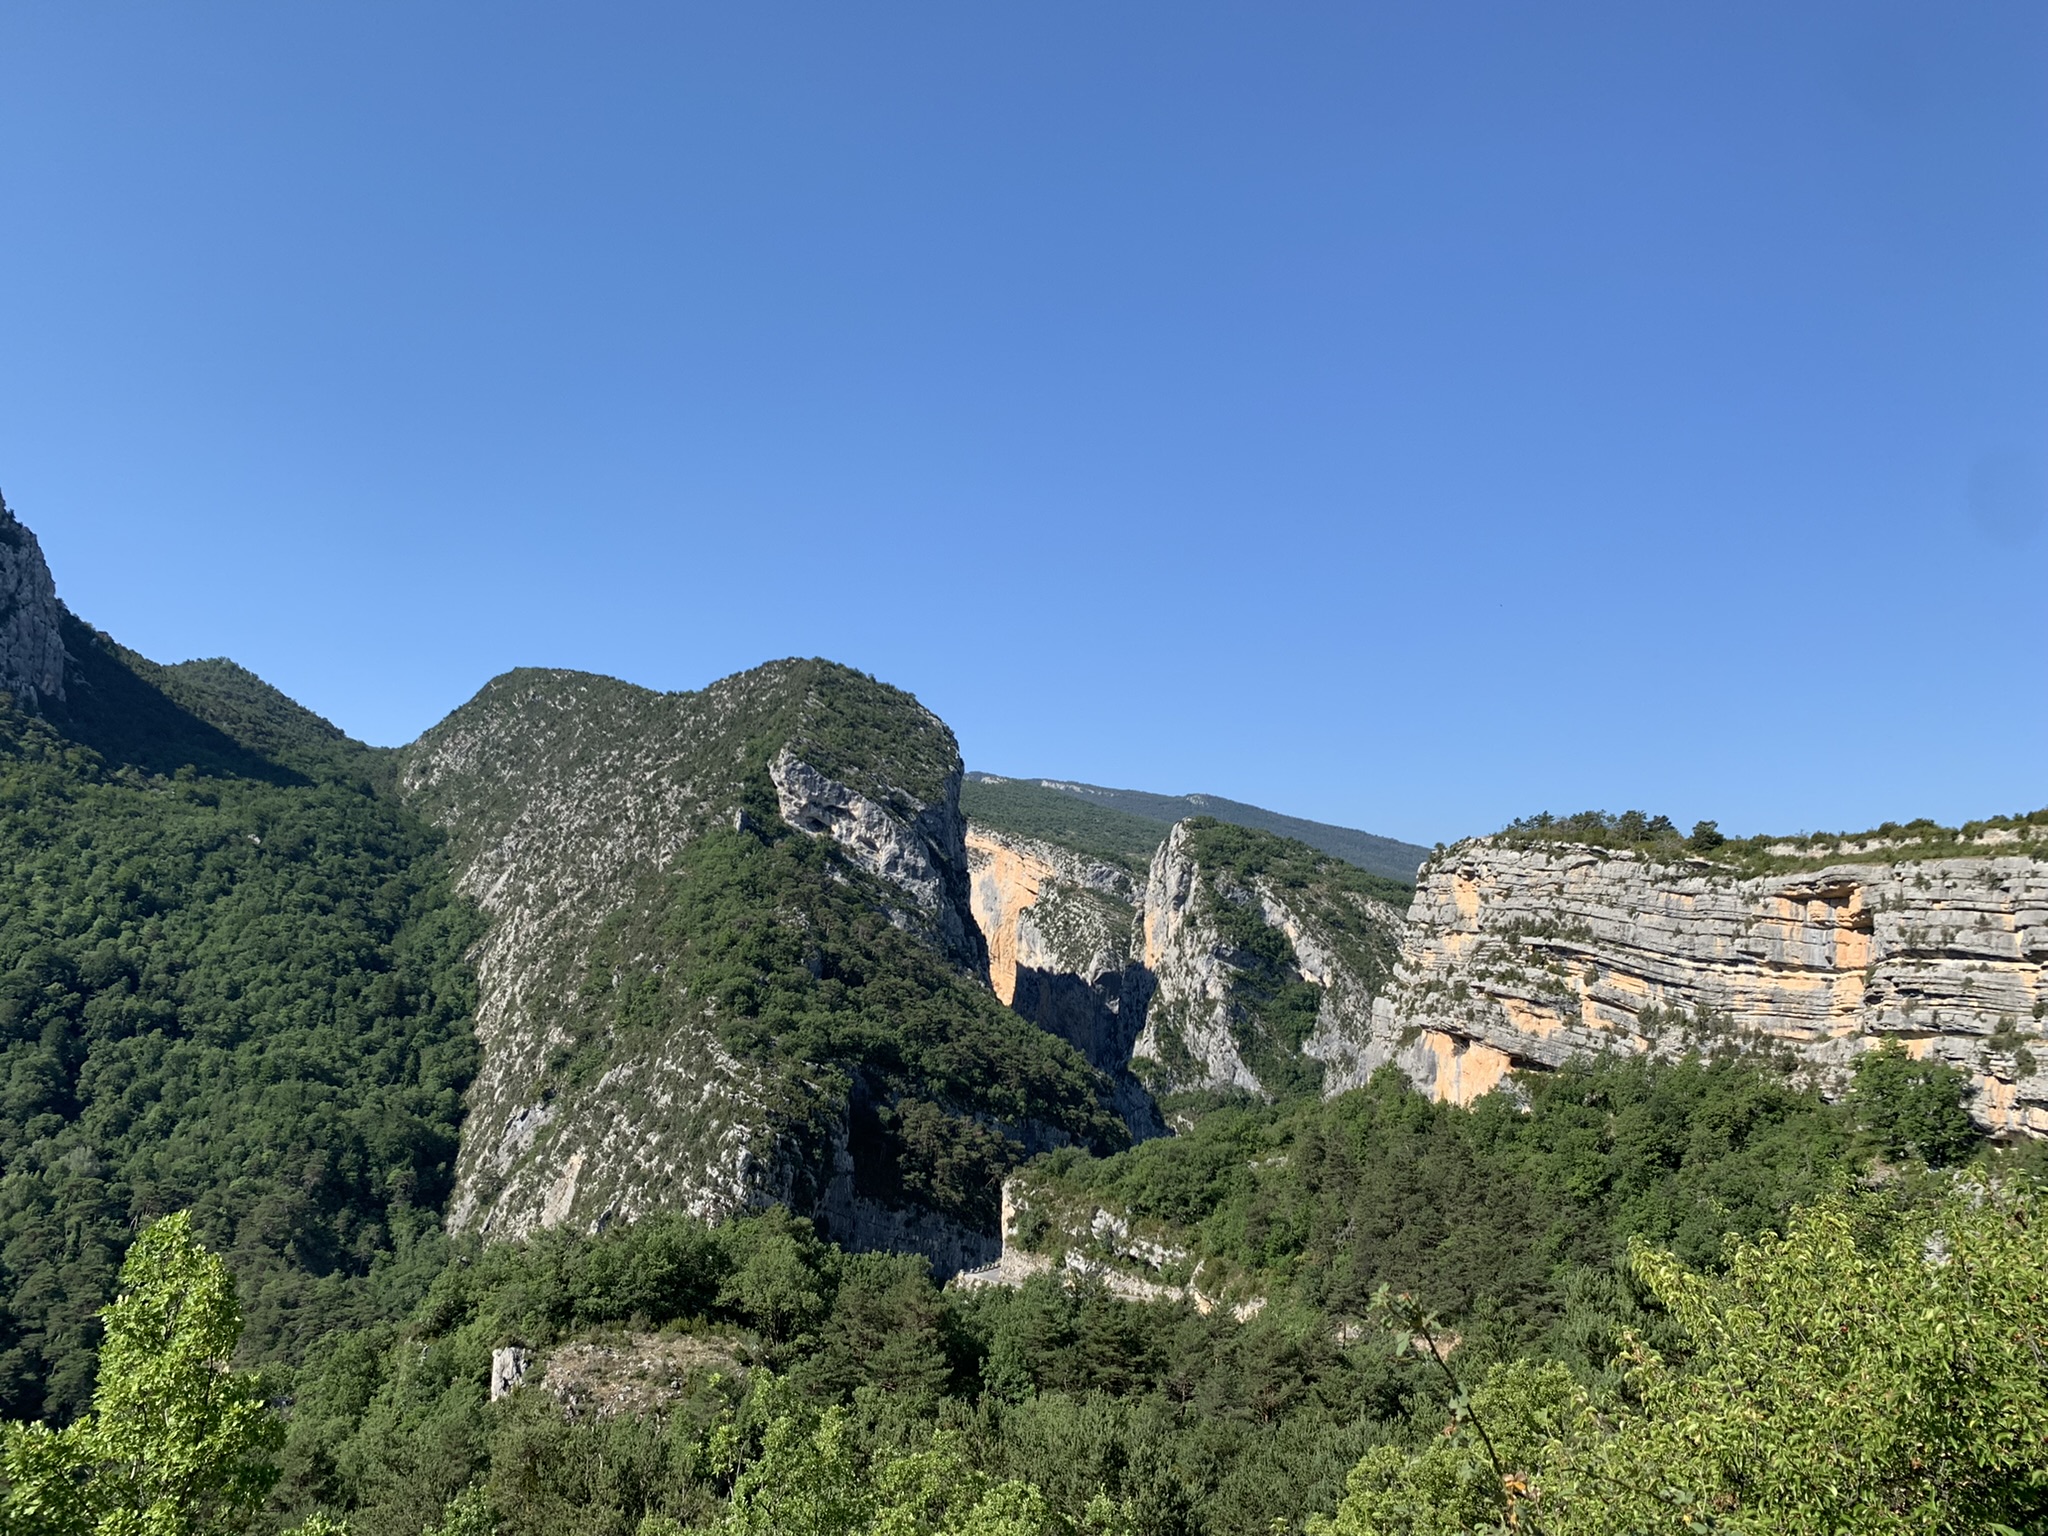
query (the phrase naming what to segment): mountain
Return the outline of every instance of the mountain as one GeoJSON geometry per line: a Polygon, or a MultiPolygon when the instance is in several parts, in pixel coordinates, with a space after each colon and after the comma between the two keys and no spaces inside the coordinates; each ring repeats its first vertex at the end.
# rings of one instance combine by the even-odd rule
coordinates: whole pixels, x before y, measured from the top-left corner
{"type": "Polygon", "coordinates": [[[1381,876],[1410,885],[1430,849],[1358,830],[1296,818],[1220,797],[1197,794],[1173,796],[1051,779],[1010,778],[979,772],[967,774],[961,803],[973,819],[1019,834],[1092,849],[1105,856],[1147,858],[1163,836],[1165,826],[1198,815],[1292,839],[1381,876]]]}
{"type": "Polygon", "coordinates": [[[780,1202],[846,1245],[928,1253],[944,1272],[994,1251],[1000,1175],[1045,1147],[1125,1145],[1112,1085],[1067,1045],[1004,1008],[989,990],[986,947],[972,915],[952,733],[907,695],[825,661],[776,662],[692,694],[664,695],[605,678],[546,670],[508,673],[406,750],[370,749],[224,658],[163,666],[135,653],[66,610],[32,532],[0,507],[0,849],[17,874],[0,902],[0,1252],[0,1412],[67,1417],[91,1387],[93,1322],[136,1224],[181,1207],[238,1273],[254,1356],[295,1355],[333,1326],[402,1310],[437,1267],[445,1233],[508,1237],[544,1226],[598,1227],[676,1206],[713,1218],[780,1202]]]}
{"type": "Polygon", "coordinates": [[[987,948],[970,912],[958,752],[949,729],[908,695],[826,661],[781,661],[685,694],[663,694],[583,673],[527,670],[504,675],[401,754],[400,785],[406,801],[448,832],[460,889],[475,899],[491,925],[476,954],[483,1067],[471,1096],[450,1226],[500,1237],[562,1223],[585,1230],[678,1206],[710,1218],[777,1202],[808,1215],[846,1248],[915,1249],[950,1271],[994,1251],[999,1177],[1034,1151],[1072,1143],[1109,1148],[1127,1139],[1104,1079],[1067,1045],[1005,1010],[988,988],[987,948]]]}
{"type": "MultiPolygon", "coordinates": [[[[1577,1455],[1656,1407],[1645,1361],[1718,1371],[1753,1396],[1703,1418],[1694,1395],[1661,1443],[1777,1446],[1785,1403],[1820,1403],[1787,1487],[1804,1499],[1816,1464],[1853,1482],[1886,1446],[1874,1508],[1964,1508],[1971,1529],[2039,1526],[2042,1154],[2048,814],[1772,844],[1636,815],[1541,818],[1436,853],[1411,887],[1304,841],[1206,814],[1170,823],[1046,784],[965,783],[953,735],[911,696],[827,660],[779,660],[684,694],[556,669],[507,672],[406,749],[370,749],[228,660],[155,664],[68,613],[29,530],[0,512],[0,1057],[0,1414],[66,1422],[86,1407],[96,1369],[132,1392],[230,1387],[285,1438],[269,1503],[243,1530],[676,1536],[686,1530],[1210,1533],[1411,1523],[1500,1529],[1531,1512],[1523,1452],[1568,1423],[1577,1455]],[[1794,1391],[1696,1321],[1758,1314],[1786,1360],[1830,1306],[1846,1318],[1794,1391]],[[223,1307],[189,1304],[205,1252],[149,1268],[175,1210],[227,1265],[246,1325],[231,1363],[223,1307]],[[1483,1410],[1512,1466],[1467,1433],[1483,1410]]],[[[5,1428],[0,1525],[130,1495],[136,1456],[72,1466],[111,1441],[5,1428]]],[[[1783,1529],[1743,1475],[1715,1486],[1660,1469],[1647,1488],[1783,1529]]],[[[189,1442],[193,1424],[115,1417],[126,1446],[189,1442]]]]}

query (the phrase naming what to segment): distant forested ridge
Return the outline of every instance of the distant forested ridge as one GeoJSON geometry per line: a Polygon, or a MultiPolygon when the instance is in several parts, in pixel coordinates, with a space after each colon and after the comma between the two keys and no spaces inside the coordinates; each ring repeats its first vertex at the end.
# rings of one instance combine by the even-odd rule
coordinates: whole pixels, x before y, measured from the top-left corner
{"type": "Polygon", "coordinates": [[[966,776],[961,801],[968,814],[1001,830],[1043,839],[1107,857],[1123,857],[1143,863],[1174,823],[1197,815],[1290,838],[1411,888],[1429,848],[1358,830],[1307,820],[1221,797],[1201,794],[1171,796],[1143,791],[1115,789],[1064,780],[1011,778],[977,771],[966,776]]]}

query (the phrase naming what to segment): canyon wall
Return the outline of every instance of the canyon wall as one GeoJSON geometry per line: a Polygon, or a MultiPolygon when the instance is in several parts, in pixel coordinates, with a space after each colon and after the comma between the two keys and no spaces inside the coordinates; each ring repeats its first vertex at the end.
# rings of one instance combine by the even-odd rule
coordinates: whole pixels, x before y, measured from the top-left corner
{"type": "Polygon", "coordinates": [[[1129,1070],[1133,1046],[1151,995],[1152,976],[1132,955],[1139,891],[1133,875],[1117,865],[1060,846],[974,824],[966,835],[973,916],[987,943],[990,984],[999,999],[1040,1028],[1068,1042],[1115,1083],[1116,1107],[1135,1137],[1162,1134],[1164,1127],[1153,1101],[1129,1070]]]}
{"type": "Polygon", "coordinates": [[[1373,1039],[1372,999],[1391,969],[1402,921],[1398,912],[1362,888],[1374,879],[1344,862],[1261,831],[1194,817],[1171,828],[1141,880],[1129,870],[1072,849],[974,824],[968,835],[975,917],[989,944],[991,984],[1003,1002],[1072,1044],[1119,1083],[1119,1106],[1135,1135],[1163,1129],[1151,1094],[1238,1093],[1267,1098],[1316,1089],[1334,1093],[1362,1082],[1397,1049],[1373,1039]]]}
{"type": "Polygon", "coordinates": [[[1841,1092],[1860,1053],[1893,1038],[1916,1057],[1946,1060],[1970,1074],[1972,1115],[1991,1132],[2048,1133],[2048,1047],[2041,1036],[2048,1007],[2048,839],[2004,833],[1970,856],[1833,863],[1751,876],[1701,860],[1661,864],[1632,853],[1565,844],[1522,846],[1481,838],[1440,853],[1424,868],[1392,981],[1374,1001],[1372,1035],[1426,1092],[1462,1104],[1498,1085],[1509,1072],[1605,1051],[1671,1056],[1728,1042],[1791,1053],[1828,1092],[1841,1092]]]}

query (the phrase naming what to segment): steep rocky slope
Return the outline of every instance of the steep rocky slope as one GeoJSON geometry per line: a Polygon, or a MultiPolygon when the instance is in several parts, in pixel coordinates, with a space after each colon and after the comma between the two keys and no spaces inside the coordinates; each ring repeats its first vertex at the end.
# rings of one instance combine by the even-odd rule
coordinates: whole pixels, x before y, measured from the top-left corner
{"type": "Polygon", "coordinates": [[[1408,1074],[1438,1097],[1462,1103],[1494,1087],[1515,1067],[1551,1067],[1569,1057],[1609,1050],[1667,1055],[1734,1042],[1792,1053],[1827,1087],[1839,1087],[1858,1054],[1887,1037],[1971,1073],[1974,1115],[1988,1130],[2048,1132],[2048,1123],[2048,829],[2022,825],[1926,853],[1873,840],[1815,854],[1802,847],[1778,849],[1775,862],[1797,866],[1756,873],[1706,858],[1662,859],[1625,849],[1492,838],[1458,844],[1425,867],[1393,980],[1374,1003],[1374,1036],[1399,1043],[1408,1074]]]}
{"type": "Polygon", "coordinates": [[[811,1214],[848,1246],[918,1248],[949,1268],[978,1258],[995,1243],[997,1183],[1004,1169],[1040,1146],[1121,1141],[1104,1080],[1065,1045],[1004,1011],[986,988],[987,954],[971,912],[957,750],[949,730],[908,696],[827,662],[777,662],[689,694],[662,694],[582,673],[508,673],[404,753],[401,781],[409,800],[449,831],[462,884],[492,921],[477,957],[484,1066],[472,1094],[450,1223],[497,1235],[565,1221],[588,1229],[667,1205],[710,1216],[777,1201],[811,1214]]]}
{"type": "MultiPolygon", "coordinates": [[[[1156,1096],[1245,1093],[1269,1097],[1354,1086],[1390,1055],[1370,1038],[1372,998],[1391,968],[1402,919],[1385,898],[1405,899],[1406,891],[1297,842],[1201,817],[1173,826],[1142,876],[1104,857],[976,824],[969,833],[975,916],[990,942],[994,990],[1013,1008],[1079,1047],[1103,1071],[1134,1073],[1156,1096]]],[[[1155,1123],[1128,1086],[1118,1100],[1135,1132],[1143,1136],[1155,1123]]]]}
{"type": "Polygon", "coordinates": [[[62,636],[63,611],[58,601],[54,582],[34,533],[18,521],[0,499],[0,689],[10,693],[23,707],[34,711],[44,701],[61,702],[64,695],[65,651],[62,636]]]}
{"type": "Polygon", "coordinates": [[[1150,866],[1143,898],[1137,953],[1155,982],[1143,1030],[1133,1047],[1143,1075],[1159,1093],[1241,1091],[1268,1097],[1314,1090],[1332,1094],[1361,1083],[1387,1056],[1371,1036],[1373,999],[1390,972],[1402,926],[1401,914],[1382,897],[1405,894],[1338,860],[1269,834],[1200,818],[1177,824],[1150,866]]]}
{"type": "Polygon", "coordinates": [[[1136,1136],[1157,1134],[1164,1128],[1153,1102],[1129,1070],[1133,1046],[1151,994],[1151,975],[1133,954],[1139,884],[1129,869],[1050,843],[971,825],[967,835],[973,914],[989,945],[991,985],[997,997],[1039,1028],[1068,1042],[1116,1084],[1116,1107],[1136,1136]]]}

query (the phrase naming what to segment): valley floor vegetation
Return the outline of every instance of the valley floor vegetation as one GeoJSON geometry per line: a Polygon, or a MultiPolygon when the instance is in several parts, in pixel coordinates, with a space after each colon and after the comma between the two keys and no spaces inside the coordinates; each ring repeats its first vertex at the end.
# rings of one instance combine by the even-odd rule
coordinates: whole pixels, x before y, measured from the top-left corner
{"type": "Polygon", "coordinates": [[[1105,1158],[1056,1157],[1043,1176],[1072,1196],[1170,1226],[1267,1304],[1254,1315],[1116,1298],[1098,1280],[1042,1275],[1015,1289],[940,1290],[915,1256],[841,1253],[780,1209],[714,1227],[670,1214],[587,1237],[557,1230],[486,1248],[455,1244],[409,1311],[294,1346],[237,1347],[233,1283],[181,1214],[154,1223],[131,1250],[106,1326],[92,1403],[72,1418],[6,1429],[5,1531],[422,1536],[937,1533],[1542,1532],[2020,1533],[2048,1525],[2048,1255],[2035,1152],[1988,1149],[1969,1136],[1955,1075],[1891,1052],[1873,1054],[1846,1103],[1830,1105],[1750,1062],[1593,1064],[1532,1082],[1526,1111],[1497,1095],[1466,1110],[1429,1103],[1389,1075],[1333,1101],[1215,1111],[1193,1133],[1105,1158]],[[533,1363],[523,1386],[491,1401],[493,1359],[515,1349],[533,1363]]]}

